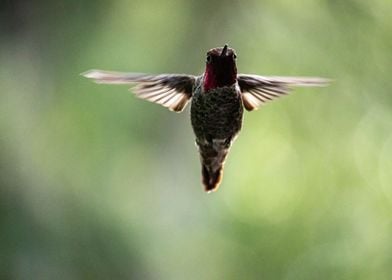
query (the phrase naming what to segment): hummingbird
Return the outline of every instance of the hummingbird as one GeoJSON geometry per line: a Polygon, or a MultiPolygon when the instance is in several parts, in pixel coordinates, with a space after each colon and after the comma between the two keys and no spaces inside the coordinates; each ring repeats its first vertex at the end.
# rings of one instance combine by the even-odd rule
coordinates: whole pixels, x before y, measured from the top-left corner
{"type": "Polygon", "coordinates": [[[134,85],[131,89],[137,97],[163,106],[174,112],[182,112],[189,102],[191,103],[190,114],[191,124],[195,135],[196,143],[200,156],[202,181],[206,192],[216,191],[221,183],[225,160],[232,144],[241,130],[244,110],[251,111],[258,109],[261,105],[287,94],[295,87],[325,86],[329,83],[328,79],[316,77],[297,77],[263,76],[248,74],[238,74],[236,64],[237,53],[226,44],[222,47],[213,48],[208,51],[206,57],[205,70],[202,75],[176,74],[156,74],[130,73],[96,70],[90,70],[80,75],[91,79],[100,84],[127,84],[134,85]]]}

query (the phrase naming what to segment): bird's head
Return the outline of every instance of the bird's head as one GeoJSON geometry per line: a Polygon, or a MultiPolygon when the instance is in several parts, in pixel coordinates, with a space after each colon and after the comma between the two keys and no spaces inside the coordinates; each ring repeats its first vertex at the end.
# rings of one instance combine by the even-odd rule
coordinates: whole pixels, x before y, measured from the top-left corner
{"type": "Polygon", "coordinates": [[[206,69],[204,75],[204,91],[220,87],[229,86],[233,85],[236,81],[237,77],[236,58],[235,50],[228,47],[228,45],[223,46],[225,47],[213,48],[207,52],[206,69]]]}

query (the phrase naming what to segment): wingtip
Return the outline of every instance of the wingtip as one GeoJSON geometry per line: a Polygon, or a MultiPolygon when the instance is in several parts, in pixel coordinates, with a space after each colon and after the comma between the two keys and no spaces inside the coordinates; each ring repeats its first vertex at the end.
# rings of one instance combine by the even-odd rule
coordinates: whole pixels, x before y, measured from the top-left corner
{"type": "Polygon", "coordinates": [[[129,82],[125,80],[124,75],[124,73],[108,71],[100,70],[96,69],[92,69],[79,74],[82,76],[89,79],[98,84],[128,84],[129,82]]]}
{"type": "Polygon", "coordinates": [[[100,77],[99,72],[100,74],[100,71],[95,69],[93,69],[80,73],[80,75],[86,78],[95,79],[96,79],[100,77]]]}
{"type": "Polygon", "coordinates": [[[324,80],[324,86],[328,86],[336,81],[334,80],[336,79],[323,78],[324,80]]]}
{"type": "Polygon", "coordinates": [[[333,79],[325,78],[317,77],[319,78],[315,78],[314,86],[315,85],[319,85],[317,86],[324,87],[328,86],[333,82],[335,81],[333,79]]]}
{"type": "Polygon", "coordinates": [[[289,86],[296,87],[323,87],[328,86],[331,82],[332,84],[333,80],[328,78],[318,77],[294,76],[290,77],[270,76],[271,77],[267,77],[267,78],[277,82],[281,82],[289,86]]]}
{"type": "Polygon", "coordinates": [[[333,81],[332,79],[319,77],[314,77],[316,78],[309,78],[309,81],[305,81],[303,85],[304,86],[312,86],[325,87],[330,85],[333,81]]]}

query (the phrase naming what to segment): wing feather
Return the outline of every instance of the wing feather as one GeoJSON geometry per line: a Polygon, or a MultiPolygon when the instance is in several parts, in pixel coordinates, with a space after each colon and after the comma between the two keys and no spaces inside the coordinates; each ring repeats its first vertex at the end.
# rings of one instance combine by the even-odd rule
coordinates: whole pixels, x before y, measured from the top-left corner
{"type": "Polygon", "coordinates": [[[97,83],[108,84],[128,84],[135,85],[132,89],[136,97],[159,104],[175,112],[181,112],[192,97],[192,90],[197,77],[196,76],[181,74],[169,74],[153,75],[138,73],[128,73],[97,70],[90,70],[80,75],[92,79],[97,83]]]}
{"type": "Polygon", "coordinates": [[[273,77],[239,74],[237,78],[242,95],[245,108],[249,111],[257,109],[265,103],[273,100],[291,92],[292,87],[314,87],[327,86],[331,80],[315,77],[273,77]]]}

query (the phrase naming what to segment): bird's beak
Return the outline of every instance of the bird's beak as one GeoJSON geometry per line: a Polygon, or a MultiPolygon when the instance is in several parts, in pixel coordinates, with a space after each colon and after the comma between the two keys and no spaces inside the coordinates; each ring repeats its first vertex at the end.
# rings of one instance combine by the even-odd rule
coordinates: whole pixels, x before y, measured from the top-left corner
{"type": "Polygon", "coordinates": [[[229,45],[225,44],[220,55],[221,56],[225,56],[227,52],[228,46],[229,45]]]}

